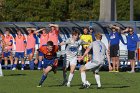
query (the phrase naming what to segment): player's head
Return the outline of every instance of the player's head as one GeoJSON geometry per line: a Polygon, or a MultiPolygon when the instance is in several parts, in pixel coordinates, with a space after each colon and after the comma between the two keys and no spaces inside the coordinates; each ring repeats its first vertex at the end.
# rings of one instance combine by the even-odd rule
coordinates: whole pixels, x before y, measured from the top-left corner
{"type": "Polygon", "coordinates": [[[111,28],[114,33],[116,30],[116,25],[113,25],[111,28]]]}
{"type": "Polygon", "coordinates": [[[102,34],[98,32],[98,33],[95,34],[96,41],[97,40],[101,40],[102,38],[102,34]]]}
{"type": "Polygon", "coordinates": [[[133,34],[134,32],[133,28],[131,27],[129,27],[129,34],[133,34]]]}
{"type": "Polygon", "coordinates": [[[27,28],[28,34],[33,33],[34,32],[33,28],[27,28]]]}
{"type": "Polygon", "coordinates": [[[51,30],[55,30],[57,28],[54,26],[50,26],[51,28],[51,30]]]}
{"type": "Polygon", "coordinates": [[[72,37],[75,41],[76,40],[79,38],[79,32],[76,30],[72,32],[72,37]]]}
{"type": "Polygon", "coordinates": [[[48,31],[46,30],[48,29],[44,28],[43,27],[42,34],[44,34],[48,31]]]}
{"type": "Polygon", "coordinates": [[[10,34],[10,30],[8,29],[6,29],[5,34],[8,35],[10,34]]]}
{"type": "Polygon", "coordinates": [[[86,26],[83,30],[84,34],[88,34],[88,28],[86,26]]]}
{"type": "Polygon", "coordinates": [[[51,50],[52,52],[53,48],[54,45],[52,41],[48,41],[47,44],[47,48],[48,48],[50,52],[51,50]]]}
{"type": "Polygon", "coordinates": [[[17,34],[20,35],[22,34],[20,29],[17,29],[17,34]]]}

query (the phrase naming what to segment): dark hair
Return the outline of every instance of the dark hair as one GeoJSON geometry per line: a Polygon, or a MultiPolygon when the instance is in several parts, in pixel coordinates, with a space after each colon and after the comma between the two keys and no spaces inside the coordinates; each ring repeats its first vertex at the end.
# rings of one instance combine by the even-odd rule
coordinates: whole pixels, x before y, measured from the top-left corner
{"type": "Polygon", "coordinates": [[[76,30],[72,32],[72,36],[75,35],[79,35],[79,31],[76,30]]]}
{"type": "Polygon", "coordinates": [[[83,30],[85,29],[89,30],[88,27],[84,27],[83,30]]]}
{"type": "Polygon", "coordinates": [[[47,46],[53,46],[54,45],[52,41],[48,41],[47,44],[47,46]]]}

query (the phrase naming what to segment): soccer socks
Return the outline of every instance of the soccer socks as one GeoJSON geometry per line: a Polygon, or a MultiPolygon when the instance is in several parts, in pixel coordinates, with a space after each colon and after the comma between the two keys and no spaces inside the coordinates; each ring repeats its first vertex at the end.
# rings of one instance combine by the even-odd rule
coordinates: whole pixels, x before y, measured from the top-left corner
{"type": "Polygon", "coordinates": [[[70,73],[68,78],[68,82],[72,82],[71,81],[74,75],[73,73],[70,73]]]}
{"type": "Polygon", "coordinates": [[[38,65],[38,69],[41,69],[42,67],[42,61],[39,61],[38,65]]]}
{"type": "Polygon", "coordinates": [[[21,64],[21,68],[24,68],[24,64],[21,64]]]}
{"type": "Polygon", "coordinates": [[[98,86],[99,87],[101,87],[100,76],[101,75],[95,74],[95,79],[98,86]]]}
{"type": "Polygon", "coordinates": [[[13,68],[16,68],[17,66],[17,64],[13,64],[13,68]]]}
{"type": "Polygon", "coordinates": [[[65,82],[67,79],[67,75],[66,71],[63,71],[63,78],[65,82]]]}
{"type": "Polygon", "coordinates": [[[84,85],[85,83],[86,85],[86,76],[85,72],[81,72],[81,79],[84,85]]]}
{"type": "Polygon", "coordinates": [[[47,77],[48,76],[43,74],[39,84],[39,86],[41,86],[43,82],[44,82],[47,77]]]}
{"type": "Polygon", "coordinates": [[[31,60],[29,64],[30,68],[30,70],[34,70],[34,60],[31,60]]]}

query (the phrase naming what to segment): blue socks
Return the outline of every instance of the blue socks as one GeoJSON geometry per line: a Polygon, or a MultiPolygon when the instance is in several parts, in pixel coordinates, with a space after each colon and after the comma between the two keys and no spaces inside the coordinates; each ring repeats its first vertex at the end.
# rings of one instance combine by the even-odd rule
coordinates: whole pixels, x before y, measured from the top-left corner
{"type": "Polygon", "coordinates": [[[39,61],[38,66],[38,68],[42,68],[42,61],[39,61]]]}
{"type": "Polygon", "coordinates": [[[48,76],[43,74],[41,79],[39,83],[39,86],[42,85],[42,84],[45,80],[47,77],[48,76]]]}
{"type": "Polygon", "coordinates": [[[31,60],[29,64],[30,70],[34,70],[34,60],[31,60]]]}

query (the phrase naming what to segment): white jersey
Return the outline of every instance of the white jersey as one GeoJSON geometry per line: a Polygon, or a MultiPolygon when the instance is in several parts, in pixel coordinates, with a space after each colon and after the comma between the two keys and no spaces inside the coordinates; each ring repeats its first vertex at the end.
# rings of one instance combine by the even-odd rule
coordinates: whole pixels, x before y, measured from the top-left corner
{"type": "Polygon", "coordinates": [[[66,55],[72,57],[77,56],[77,54],[79,50],[80,44],[82,43],[81,40],[75,41],[71,38],[70,38],[64,43],[67,44],[68,44],[66,48],[66,55]]]}
{"type": "Polygon", "coordinates": [[[93,42],[92,42],[89,47],[90,48],[94,49],[93,50],[93,62],[97,62],[96,61],[99,63],[103,63],[105,58],[106,51],[106,47],[104,43],[98,40],[97,40],[93,42]]]}

